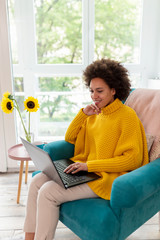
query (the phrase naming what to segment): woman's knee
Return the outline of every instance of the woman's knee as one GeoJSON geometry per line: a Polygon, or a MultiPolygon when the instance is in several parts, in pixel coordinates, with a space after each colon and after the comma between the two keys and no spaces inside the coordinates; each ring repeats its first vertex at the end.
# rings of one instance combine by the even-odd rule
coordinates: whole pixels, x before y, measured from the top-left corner
{"type": "Polygon", "coordinates": [[[39,173],[37,174],[33,177],[31,182],[30,185],[30,189],[36,189],[34,188],[39,189],[40,189],[43,184],[48,181],[49,181],[48,177],[44,174],[43,173],[39,173]]]}
{"type": "Polygon", "coordinates": [[[53,181],[49,181],[44,184],[43,185],[39,190],[38,195],[38,202],[51,201],[51,202],[56,204],[57,205],[61,204],[60,203],[58,199],[59,192],[58,189],[59,186],[53,181]]]}

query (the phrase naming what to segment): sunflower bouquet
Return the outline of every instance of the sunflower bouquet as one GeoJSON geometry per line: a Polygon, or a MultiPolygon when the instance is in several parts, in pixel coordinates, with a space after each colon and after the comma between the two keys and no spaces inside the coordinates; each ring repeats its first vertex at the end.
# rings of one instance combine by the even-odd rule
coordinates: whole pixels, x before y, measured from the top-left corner
{"type": "Polygon", "coordinates": [[[28,132],[24,123],[20,110],[18,103],[14,96],[15,95],[13,95],[7,91],[7,92],[4,93],[3,96],[1,104],[1,109],[2,107],[3,112],[8,113],[6,114],[12,113],[13,110],[16,109],[18,113],[24,130],[26,138],[30,143],[31,141],[30,123],[30,113],[32,112],[36,112],[38,110],[39,106],[38,100],[36,98],[32,97],[28,97],[24,102],[24,110],[25,110],[29,113],[28,128],[28,132]]]}

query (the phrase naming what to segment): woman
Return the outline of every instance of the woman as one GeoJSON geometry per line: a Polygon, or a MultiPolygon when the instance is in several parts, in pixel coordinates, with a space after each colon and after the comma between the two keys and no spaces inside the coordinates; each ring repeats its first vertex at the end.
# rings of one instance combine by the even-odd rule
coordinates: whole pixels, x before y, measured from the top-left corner
{"type": "Polygon", "coordinates": [[[90,90],[93,103],[80,110],[77,115],[71,123],[66,133],[65,140],[75,145],[74,157],[71,159],[75,162],[65,169],[65,172],[74,174],[82,170],[97,173],[100,177],[99,179],[91,182],[74,187],[65,190],[42,173],[34,177],[30,186],[27,205],[27,212],[24,226],[25,236],[25,240],[49,240],[53,239],[58,221],[59,217],[59,207],[62,203],[79,199],[100,197],[106,199],[110,199],[111,189],[114,179],[121,175],[133,170],[143,165],[148,163],[148,159],[147,144],[143,127],[134,110],[124,105],[121,101],[127,98],[130,91],[130,83],[127,70],[118,62],[108,59],[102,59],[94,62],[88,66],[84,72],[84,81],[90,90]]]}

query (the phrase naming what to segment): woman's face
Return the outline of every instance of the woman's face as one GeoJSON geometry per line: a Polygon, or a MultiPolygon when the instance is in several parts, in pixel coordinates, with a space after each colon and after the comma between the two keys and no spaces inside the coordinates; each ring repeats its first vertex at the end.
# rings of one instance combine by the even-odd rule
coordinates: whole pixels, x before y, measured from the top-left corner
{"type": "Polygon", "coordinates": [[[93,78],[90,83],[90,87],[91,97],[95,104],[100,108],[102,108],[108,105],[114,101],[114,96],[116,93],[115,89],[114,88],[110,88],[103,79],[99,78],[93,78]]]}

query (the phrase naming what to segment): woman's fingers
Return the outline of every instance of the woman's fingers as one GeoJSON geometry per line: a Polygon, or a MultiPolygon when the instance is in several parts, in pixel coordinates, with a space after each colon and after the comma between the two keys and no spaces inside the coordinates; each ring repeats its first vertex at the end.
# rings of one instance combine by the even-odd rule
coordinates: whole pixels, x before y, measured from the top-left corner
{"type": "Polygon", "coordinates": [[[99,114],[101,111],[100,107],[99,109],[98,106],[95,104],[89,104],[91,105],[87,105],[83,110],[83,111],[86,115],[90,115],[99,114]]]}
{"type": "Polygon", "coordinates": [[[70,173],[74,174],[80,171],[88,171],[88,168],[86,163],[81,163],[78,162],[74,163],[68,166],[64,171],[66,173],[70,173]]]}
{"type": "Polygon", "coordinates": [[[98,107],[96,104],[91,104],[91,106],[95,113],[98,114],[101,112],[101,109],[99,108],[98,107]]]}
{"type": "Polygon", "coordinates": [[[70,165],[63,171],[66,173],[70,173],[78,169],[78,164],[75,163],[70,165]]]}

